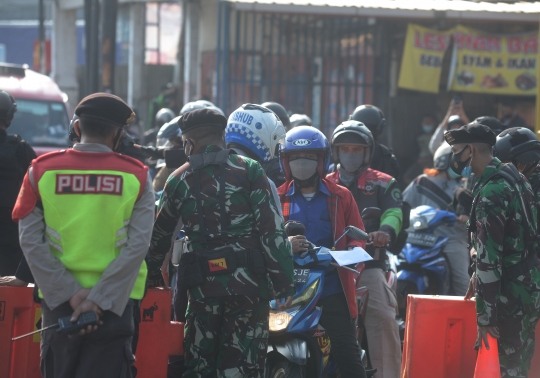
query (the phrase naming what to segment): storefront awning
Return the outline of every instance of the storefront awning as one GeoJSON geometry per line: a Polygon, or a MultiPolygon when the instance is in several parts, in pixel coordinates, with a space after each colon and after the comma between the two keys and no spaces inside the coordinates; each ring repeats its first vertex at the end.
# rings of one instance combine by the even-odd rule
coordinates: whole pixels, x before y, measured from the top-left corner
{"type": "Polygon", "coordinates": [[[479,2],[459,0],[412,0],[408,1],[400,0],[271,0],[224,0],[231,3],[236,10],[268,12],[279,12],[305,14],[324,14],[390,18],[436,19],[443,18],[458,20],[475,20],[521,22],[538,22],[540,15],[540,2],[517,2],[513,3],[479,2]]]}

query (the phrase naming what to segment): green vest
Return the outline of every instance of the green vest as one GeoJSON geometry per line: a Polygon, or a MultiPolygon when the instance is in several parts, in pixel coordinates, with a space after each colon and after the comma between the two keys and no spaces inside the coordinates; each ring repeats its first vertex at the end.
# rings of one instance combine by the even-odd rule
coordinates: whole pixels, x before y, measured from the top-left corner
{"type": "MultiPolygon", "coordinates": [[[[46,170],[37,185],[43,206],[47,234],[51,251],[68,269],[83,288],[92,288],[97,283],[108,266],[119,254],[122,248],[127,242],[127,230],[134,206],[141,188],[141,183],[134,174],[120,171],[102,170],[63,170],[46,170]]],[[[146,263],[143,261],[133,289],[130,298],[141,300],[144,294],[147,271],[146,263]]]]}

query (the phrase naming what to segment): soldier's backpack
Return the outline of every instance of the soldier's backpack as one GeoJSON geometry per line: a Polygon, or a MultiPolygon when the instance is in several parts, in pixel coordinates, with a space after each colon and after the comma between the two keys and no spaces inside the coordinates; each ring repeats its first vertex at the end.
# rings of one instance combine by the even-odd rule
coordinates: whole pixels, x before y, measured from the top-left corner
{"type": "MultiPolygon", "coordinates": [[[[468,238],[468,250],[472,248],[471,232],[476,232],[476,216],[475,211],[481,191],[487,183],[496,178],[502,178],[509,182],[514,188],[518,188],[518,185],[524,183],[524,179],[515,166],[511,164],[503,164],[502,170],[495,172],[486,178],[485,184],[483,183],[473,201],[469,222],[469,226],[467,230],[468,238]]],[[[503,275],[509,278],[513,278],[518,277],[529,271],[531,267],[540,265],[540,260],[535,249],[535,244],[538,240],[538,234],[536,238],[531,238],[529,232],[525,232],[524,235],[527,254],[524,257],[522,253],[522,261],[509,267],[503,267],[503,275]]],[[[521,216],[524,220],[532,219],[531,208],[536,204],[526,204],[521,196],[522,205],[520,208],[521,216]]],[[[529,226],[532,222],[526,221],[529,226]]],[[[535,235],[538,232],[534,230],[535,235]]]]}

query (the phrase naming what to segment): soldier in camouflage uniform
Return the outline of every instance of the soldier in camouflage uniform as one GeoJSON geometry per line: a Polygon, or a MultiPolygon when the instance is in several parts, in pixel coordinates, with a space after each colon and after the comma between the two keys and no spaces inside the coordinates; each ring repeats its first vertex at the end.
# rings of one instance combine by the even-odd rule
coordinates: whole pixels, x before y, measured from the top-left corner
{"type": "Polygon", "coordinates": [[[457,172],[468,178],[473,171],[479,179],[473,191],[475,197],[470,218],[471,246],[476,251],[475,270],[466,296],[468,300],[476,291],[476,304],[478,331],[477,347],[481,347],[482,340],[488,349],[487,333],[498,339],[499,353],[502,377],[527,377],[534,351],[535,329],[540,313],[540,273],[538,269],[539,261],[536,255],[538,245],[536,237],[537,231],[537,213],[533,194],[529,184],[513,165],[501,164],[500,160],[492,157],[491,148],[495,143],[495,134],[486,126],[477,123],[473,123],[456,130],[450,131],[445,134],[446,141],[451,144],[453,153],[451,167],[457,172]]]}
{"type": "Polygon", "coordinates": [[[529,180],[535,195],[535,201],[537,205],[537,210],[540,211],[540,142],[537,137],[532,131],[525,127],[514,127],[501,132],[497,137],[496,143],[494,147],[494,155],[504,163],[513,163],[516,168],[529,180]]]}
{"type": "Polygon", "coordinates": [[[150,280],[159,279],[161,263],[170,246],[174,230],[180,218],[185,227],[189,251],[182,255],[178,278],[189,291],[189,299],[186,317],[184,348],[187,371],[183,377],[259,377],[263,376],[268,334],[269,301],[273,292],[277,298],[288,298],[283,307],[290,305],[294,291],[292,251],[267,179],[259,163],[221,148],[227,119],[211,109],[199,109],[180,117],[179,124],[189,161],[169,177],[160,201],[159,212],[154,226],[148,262],[150,280]]]}

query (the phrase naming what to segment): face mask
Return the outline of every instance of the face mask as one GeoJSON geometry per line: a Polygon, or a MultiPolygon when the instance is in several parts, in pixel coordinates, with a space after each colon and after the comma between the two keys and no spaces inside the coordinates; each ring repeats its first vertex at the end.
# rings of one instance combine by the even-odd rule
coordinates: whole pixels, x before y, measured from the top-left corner
{"type": "Polygon", "coordinates": [[[360,154],[348,153],[339,153],[339,157],[340,163],[344,170],[350,173],[354,173],[359,170],[362,166],[364,162],[364,153],[360,154]]]}
{"type": "Polygon", "coordinates": [[[465,178],[469,178],[472,173],[472,168],[470,164],[472,164],[472,156],[464,162],[461,161],[461,157],[464,151],[470,147],[468,144],[463,150],[456,154],[452,154],[451,163],[450,167],[455,173],[460,175],[465,178]]]}
{"type": "Polygon", "coordinates": [[[449,169],[448,167],[447,172],[450,177],[450,178],[455,180],[461,177],[462,176],[456,173],[450,168],[449,169]]]}
{"type": "Polygon", "coordinates": [[[434,127],[430,125],[422,125],[422,129],[424,132],[425,133],[430,133],[432,132],[434,127]]]}
{"type": "Polygon", "coordinates": [[[303,158],[299,158],[289,162],[290,170],[291,168],[291,173],[294,179],[302,180],[306,180],[310,178],[315,174],[316,174],[318,162],[315,160],[303,158]]]}

